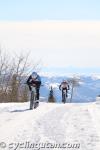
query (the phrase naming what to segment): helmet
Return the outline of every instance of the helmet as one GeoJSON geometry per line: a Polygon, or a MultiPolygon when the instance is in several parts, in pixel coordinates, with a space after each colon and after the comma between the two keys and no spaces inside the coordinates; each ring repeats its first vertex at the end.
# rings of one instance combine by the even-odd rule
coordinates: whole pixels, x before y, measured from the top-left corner
{"type": "Polygon", "coordinates": [[[37,74],[38,73],[34,72],[31,74],[32,78],[37,78],[37,74]]]}
{"type": "Polygon", "coordinates": [[[67,80],[63,80],[64,83],[68,83],[67,80]]]}
{"type": "Polygon", "coordinates": [[[63,82],[68,82],[65,80],[63,80],[63,82]]]}

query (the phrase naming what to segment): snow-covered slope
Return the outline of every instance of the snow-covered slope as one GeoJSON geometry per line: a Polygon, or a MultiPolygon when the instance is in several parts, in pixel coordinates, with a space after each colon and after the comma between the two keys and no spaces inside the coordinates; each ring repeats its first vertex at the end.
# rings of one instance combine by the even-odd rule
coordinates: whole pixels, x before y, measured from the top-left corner
{"type": "Polygon", "coordinates": [[[7,150],[22,150],[20,149],[27,150],[46,150],[50,149],[51,150],[53,146],[56,146],[55,150],[56,149],[64,149],[89,150],[100,150],[100,116],[99,118],[100,110],[100,105],[95,103],[68,103],[64,104],[58,103],[54,104],[50,103],[41,102],[38,108],[34,110],[29,110],[29,103],[7,103],[5,104],[1,103],[0,106],[0,150],[4,149],[7,150]]]}

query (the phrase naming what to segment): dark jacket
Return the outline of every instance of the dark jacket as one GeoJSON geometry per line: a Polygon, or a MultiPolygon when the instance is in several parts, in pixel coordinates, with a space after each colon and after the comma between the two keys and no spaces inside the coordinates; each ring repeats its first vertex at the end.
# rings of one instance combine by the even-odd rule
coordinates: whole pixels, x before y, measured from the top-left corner
{"type": "Polygon", "coordinates": [[[34,80],[33,80],[31,75],[30,75],[26,82],[29,87],[30,91],[31,89],[31,87],[34,83],[36,87],[36,88],[40,88],[41,83],[41,79],[39,75],[36,76],[38,77],[34,80]]]}

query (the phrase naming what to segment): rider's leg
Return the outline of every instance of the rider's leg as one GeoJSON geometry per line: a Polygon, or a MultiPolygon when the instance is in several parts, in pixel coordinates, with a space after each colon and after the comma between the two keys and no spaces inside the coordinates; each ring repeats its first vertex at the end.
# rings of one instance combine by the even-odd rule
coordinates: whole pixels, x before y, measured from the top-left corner
{"type": "Polygon", "coordinates": [[[66,97],[68,97],[67,92],[67,87],[66,90],[66,97]]]}

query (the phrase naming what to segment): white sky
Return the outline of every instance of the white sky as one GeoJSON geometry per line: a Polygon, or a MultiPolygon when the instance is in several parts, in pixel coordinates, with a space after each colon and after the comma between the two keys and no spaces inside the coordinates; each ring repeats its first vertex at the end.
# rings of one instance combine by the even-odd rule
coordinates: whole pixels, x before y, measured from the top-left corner
{"type": "Polygon", "coordinates": [[[2,49],[6,49],[8,51],[13,52],[11,51],[16,51],[16,53],[31,51],[31,59],[33,59],[37,60],[41,59],[44,65],[44,66],[65,67],[69,66],[82,67],[100,67],[100,21],[32,21],[28,22],[0,22],[0,44],[2,48],[2,49]]]}

